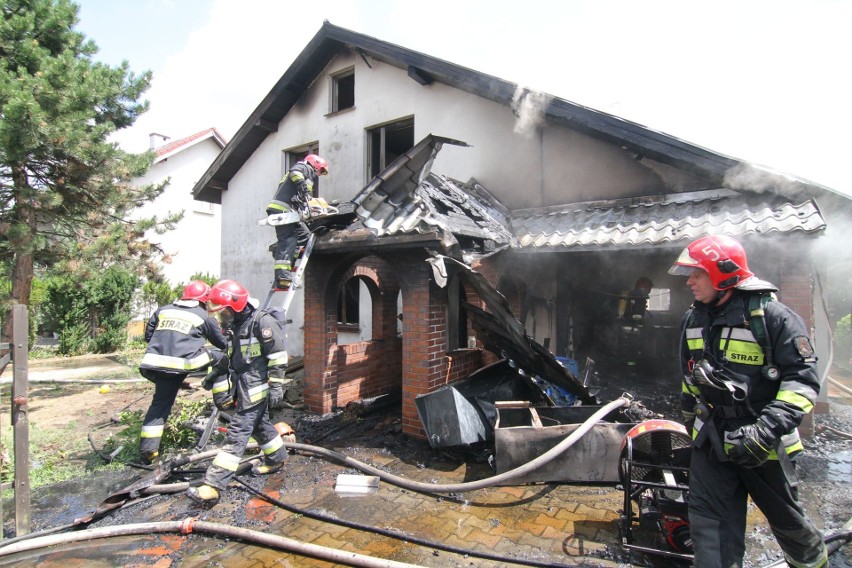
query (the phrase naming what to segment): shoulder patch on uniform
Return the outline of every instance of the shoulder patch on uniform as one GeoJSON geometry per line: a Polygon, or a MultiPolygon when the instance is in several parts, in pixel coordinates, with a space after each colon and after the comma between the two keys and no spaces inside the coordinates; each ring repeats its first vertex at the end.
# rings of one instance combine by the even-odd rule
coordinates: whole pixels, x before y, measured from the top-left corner
{"type": "Polygon", "coordinates": [[[261,334],[263,339],[268,339],[272,338],[273,333],[271,328],[267,328],[265,327],[261,329],[261,334]]]}
{"type": "Polygon", "coordinates": [[[811,345],[808,337],[804,336],[798,336],[793,339],[793,343],[799,354],[804,358],[808,358],[814,356],[814,351],[811,345]]]}

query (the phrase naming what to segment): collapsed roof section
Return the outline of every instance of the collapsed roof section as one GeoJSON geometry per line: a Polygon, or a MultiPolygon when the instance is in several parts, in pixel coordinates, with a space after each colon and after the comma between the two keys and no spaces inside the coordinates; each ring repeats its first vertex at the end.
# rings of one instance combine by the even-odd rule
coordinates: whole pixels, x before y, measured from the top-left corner
{"type": "MultiPolygon", "coordinates": [[[[380,237],[407,235],[434,235],[443,245],[443,252],[454,255],[459,254],[467,263],[517,244],[511,232],[503,207],[479,184],[468,184],[432,173],[431,167],[437,154],[445,143],[467,147],[466,143],[430,134],[407,152],[395,160],[389,167],[370,182],[353,200],[355,211],[363,227],[380,237]]],[[[357,232],[358,226],[347,229],[352,233],[357,232]]]]}

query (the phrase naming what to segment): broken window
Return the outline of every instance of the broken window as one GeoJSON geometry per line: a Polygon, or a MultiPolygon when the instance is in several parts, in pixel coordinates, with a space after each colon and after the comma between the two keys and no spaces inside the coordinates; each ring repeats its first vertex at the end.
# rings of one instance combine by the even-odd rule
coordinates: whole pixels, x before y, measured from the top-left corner
{"type": "Polygon", "coordinates": [[[414,147],[414,119],[411,117],[373,128],[368,130],[369,154],[369,179],[374,178],[398,157],[414,147]]]}
{"type": "Polygon", "coordinates": [[[649,295],[648,302],[648,311],[661,311],[666,312],[670,310],[670,289],[664,288],[652,288],[649,295]]]}
{"type": "Polygon", "coordinates": [[[358,278],[350,278],[342,285],[338,295],[337,316],[339,329],[353,330],[357,331],[359,326],[360,318],[360,282],[358,278]]]}
{"type": "Polygon", "coordinates": [[[355,83],[354,66],[336,74],[331,77],[331,99],[330,112],[333,113],[354,107],[355,83]]]}
{"type": "MultiPolygon", "coordinates": [[[[281,177],[282,179],[288,170],[297,162],[304,159],[309,154],[319,154],[319,142],[315,142],[302,146],[284,151],[282,157],[282,170],[281,177]]],[[[313,196],[318,198],[319,194],[320,183],[320,177],[319,175],[313,189],[313,196]]]]}

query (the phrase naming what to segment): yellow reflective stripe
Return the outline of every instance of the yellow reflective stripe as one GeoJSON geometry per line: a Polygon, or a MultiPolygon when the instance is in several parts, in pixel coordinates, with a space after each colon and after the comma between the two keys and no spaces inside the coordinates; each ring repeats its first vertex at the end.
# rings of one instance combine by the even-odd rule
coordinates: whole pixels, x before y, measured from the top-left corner
{"type": "Polygon", "coordinates": [[[193,328],[201,326],[204,322],[203,318],[191,311],[175,309],[165,309],[158,314],[158,321],[156,331],[173,331],[187,335],[191,332],[193,328]]]}
{"type": "Polygon", "coordinates": [[[288,261],[283,263],[277,263],[274,265],[274,269],[279,269],[286,270],[288,271],[292,269],[291,265],[288,261]]]}
{"type": "Polygon", "coordinates": [[[283,384],[285,380],[286,379],[281,378],[271,377],[267,381],[271,384],[275,383],[276,384],[283,384]]]}
{"type": "Polygon", "coordinates": [[[700,389],[698,386],[687,384],[686,382],[682,382],[682,392],[684,393],[696,395],[700,395],[700,389]]]}
{"type": "Polygon", "coordinates": [[[216,394],[222,392],[228,391],[230,387],[229,381],[227,379],[214,383],[211,393],[216,394]]]}
{"type": "Polygon", "coordinates": [[[174,370],[187,371],[198,369],[207,366],[211,361],[209,354],[206,351],[191,359],[169,356],[153,353],[147,353],[144,355],[140,365],[174,370]]]}
{"type": "Polygon", "coordinates": [[[269,354],[267,357],[269,366],[282,366],[288,364],[288,354],[286,350],[269,354]]]}
{"type": "Polygon", "coordinates": [[[229,471],[236,471],[240,463],[240,459],[238,456],[225,452],[220,451],[216,456],[212,463],[212,465],[216,466],[229,471]]]}
{"type": "Polygon", "coordinates": [[[164,425],[155,425],[153,426],[143,426],[141,429],[141,438],[161,438],[164,430],[164,425]]]}
{"type": "Polygon", "coordinates": [[[256,338],[252,337],[248,339],[241,339],[240,344],[241,353],[245,356],[247,355],[250,357],[256,357],[261,355],[261,348],[260,344],[256,338]]]}
{"type": "Polygon", "coordinates": [[[264,383],[256,387],[249,389],[248,392],[250,402],[256,402],[264,398],[268,397],[268,392],[269,388],[268,384],[264,383]]]}
{"type": "Polygon", "coordinates": [[[687,328],[685,331],[686,341],[687,339],[687,345],[689,350],[702,350],[704,347],[704,342],[701,328],[687,328]]]}
{"type": "Polygon", "coordinates": [[[776,396],[776,400],[786,402],[794,405],[802,410],[803,412],[808,413],[812,410],[814,405],[810,399],[798,393],[787,390],[779,390],[776,396]]]}
{"type": "Polygon", "coordinates": [[[291,172],[289,177],[291,181],[296,182],[297,182],[301,181],[305,179],[301,172],[297,171],[292,171],[294,172],[291,172]]]}
{"type": "Polygon", "coordinates": [[[762,347],[759,344],[741,341],[731,340],[726,342],[725,355],[731,362],[748,365],[762,366],[764,363],[764,355],[762,347]]]}
{"type": "Polygon", "coordinates": [[[276,201],[272,201],[267,205],[267,209],[273,209],[278,210],[284,212],[290,210],[283,203],[276,201]]]}
{"type": "Polygon", "coordinates": [[[284,445],[283,441],[280,436],[275,436],[274,438],[265,444],[262,445],[261,448],[264,454],[268,455],[273,453],[284,445]]]}

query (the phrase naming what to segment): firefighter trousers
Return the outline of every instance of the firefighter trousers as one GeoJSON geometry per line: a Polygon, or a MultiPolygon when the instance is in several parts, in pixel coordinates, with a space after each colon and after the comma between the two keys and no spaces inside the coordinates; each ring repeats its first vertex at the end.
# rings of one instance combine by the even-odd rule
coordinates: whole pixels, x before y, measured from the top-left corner
{"type": "Polygon", "coordinates": [[[268,464],[279,464],[287,460],[288,454],[282,439],[270,420],[267,410],[267,398],[261,402],[247,409],[240,409],[235,412],[228,428],[225,443],[206,472],[205,483],[220,490],[224,490],[230,482],[236,472],[250,437],[254,437],[264,453],[264,462],[268,464]]]}
{"type": "Polygon", "coordinates": [[[277,241],[273,249],[273,256],[276,266],[279,264],[285,264],[289,266],[288,270],[292,270],[295,260],[297,248],[304,245],[308,239],[308,234],[301,227],[300,223],[291,223],[289,224],[275,226],[275,229],[277,241]]]}
{"type": "Polygon", "coordinates": [[[140,453],[148,453],[158,451],[166,422],[176,399],[180,387],[188,373],[177,373],[147,369],[140,369],[140,374],[155,385],[155,390],[151,404],[147,411],[142,424],[140,443],[140,453]]]}
{"type": "Polygon", "coordinates": [[[728,462],[719,462],[710,444],[705,444],[700,448],[693,448],[690,467],[689,490],[689,524],[695,552],[694,565],[701,568],[729,568],[742,566],[745,549],[747,502],[749,496],[768,520],[771,529],[789,565],[804,568],[816,568],[827,564],[827,555],[821,534],[806,517],[798,499],[797,488],[791,485],[777,460],[770,460],[757,468],[747,468],[728,462]]]}

